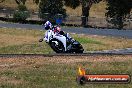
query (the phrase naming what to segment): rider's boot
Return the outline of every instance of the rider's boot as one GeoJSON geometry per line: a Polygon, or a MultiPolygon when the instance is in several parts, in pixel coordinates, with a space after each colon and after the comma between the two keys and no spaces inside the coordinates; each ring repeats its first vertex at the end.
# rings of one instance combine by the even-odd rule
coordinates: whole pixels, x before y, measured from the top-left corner
{"type": "Polygon", "coordinates": [[[39,42],[42,42],[43,40],[43,38],[39,39],[39,42]]]}

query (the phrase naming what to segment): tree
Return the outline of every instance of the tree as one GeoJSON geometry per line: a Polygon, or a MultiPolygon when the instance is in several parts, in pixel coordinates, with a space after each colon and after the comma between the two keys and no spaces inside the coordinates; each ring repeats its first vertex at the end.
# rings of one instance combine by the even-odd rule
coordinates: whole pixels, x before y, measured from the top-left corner
{"type": "Polygon", "coordinates": [[[63,9],[63,1],[65,5],[70,7],[74,9],[81,5],[82,5],[82,25],[85,26],[87,25],[87,23],[89,15],[89,11],[93,3],[97,3],[102,0],[53,0],[55,1],[51,0],[33,0],[34,2],[38,4],[39,2],[39,7],[40,17],[43,18],[42,16],[44,16],[44,13],[48,13],[52,14],[51,17],[58,13],[60,13],[64,15],[66,14],[65,11],[65,9],[63,9]],[[57,9],[54,9],[55,8],[57,9]]]}
{"type": "Polygon", "coordinates": [[[20,5],[22,4],[18,5],[18,9],[14,12],[13,17],[14,21],[19,22],[24,22],[30,15],[30,13],[28,11],[26,6],[24,5],[20,5]]]}
{"type": "Polygon", "coordinates": [[[40,0],[33,0],[34,3],[39,4],[40,0]]]}
{"type": "Polygon", "coordinates": [[[27,0],[15,0],[15,1],[18,5],[22,4],[20,5],[25,5],[26,1],[27,0]]]}
{"type": "Polygon", "coordinates": [[[6,0],[0,0],[0,3],[4,2],[6,0]]]}
{"type": "MultiPolygon", "coordinates": [[[[27,0],[15,0],[15,1],[18,5],[23,4],[21,5],[25,5],[25,4],[27,0]]],[[[39,4],[40,0],[33,0],[34,3],[39,4]]],[[[6,0],[1,0],[4,1],[6,0]]]]}
{"type": "Polygon", "coordinates": [[[79,6],[81,5],[82,7],[82,26],[86,26],[88,21],[89,13],[91,7],[93,3],[97,3],[102,0],[63,0],[65,1],[65,5],[70,7],[74,9],[79,6]]]}
{"type": "Polygon", "coordinates": [[[106,16],[111,18],[113,18],[109,21],[117,27],[117,28],[122,29],[123,27],[123,21],[130,12],[131,10],[132,1],[128,0],[108,0],[108,4],[107,2],[108,7],[106,8],[107,10],[106,16]],[[131,1],[131,5],[130,3],[131,1]]]}
{"type": "Polygon", "coordinates": [[[65,16],[66,15],[66,11],[63,7],[63,1],[61,0],[40,0],[39,6],[39,10],[40,16],[42,19],[46,19],[47,17],[45,17],[45,13],[50,13],[46,16],[48,16],[48,18],[51,18],[47,20],[52,20],[52,22],[57,14],[61,14],[65,16]]]}
{"type": "Polygon", "coordinates": [[[14,20],[18,22],[19,21],[20,22],[24,22],[30,15],[30,14],[25,4],[27,0],[15,0],[15,1],[18,5],[17,9],[14,13],[13,16],[14,20]]]}

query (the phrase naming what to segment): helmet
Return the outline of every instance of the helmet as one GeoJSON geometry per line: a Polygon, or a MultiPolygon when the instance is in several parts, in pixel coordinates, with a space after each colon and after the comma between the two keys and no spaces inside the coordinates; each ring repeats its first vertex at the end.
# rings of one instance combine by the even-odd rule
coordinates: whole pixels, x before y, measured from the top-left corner
{"type": "Polygon", "coordinates": [[[52,28],[52,24],[48,21],[44,24],[45,29],[47,30],[52,28]]]}
{"type": "Polygon", "coordinates": [[[54,33],[55,32],[59,33],[61,30],[62,29],[58,26],[57,25],[54,29],[54,33]]]}
{"type": "Polygon", "coordinates": [[[61,29],[62,28],[58,27],[56,28],[59,33],[61,30],[61,29]]]}

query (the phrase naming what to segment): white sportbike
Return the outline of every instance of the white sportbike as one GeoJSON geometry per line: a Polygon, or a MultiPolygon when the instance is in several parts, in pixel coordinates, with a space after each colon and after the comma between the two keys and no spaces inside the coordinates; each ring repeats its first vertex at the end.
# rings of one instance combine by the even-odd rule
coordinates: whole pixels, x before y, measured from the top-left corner
{"type": "Polygon", "coordinates": [[[70,37],[70,38],[69,40],[69,35],[67,32],[66,34],[62,31],[59,32],[61,33],[54,33],[54,31],[52,30],[47,30],[45,33],[45,35],[43,41],[44,39],[46,43],[48,43],[51,48],[57,53],[83,53],[84,50],[82,46],[79,42],[75,40],[70,37]]]}

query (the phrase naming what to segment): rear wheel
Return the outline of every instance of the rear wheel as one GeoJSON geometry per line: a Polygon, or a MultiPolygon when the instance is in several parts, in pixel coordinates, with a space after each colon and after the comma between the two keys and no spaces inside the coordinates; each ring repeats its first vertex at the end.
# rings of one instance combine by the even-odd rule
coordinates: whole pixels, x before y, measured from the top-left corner
{"type": "Polygon", "coordinates": [[[82,45],[77,41],[74,41],[72,45],[73,51],[75,53],[83,53],[84,50],[82,45]]]}
{"type": "Polygon", "coordinates": [[[49,44],[50,44],[51,48],[57,53],[64,53],[65,51],[65,50],[64,46],[62,42],[56,39],[52,39],[54,40],[51,40],[49,44]]]}
{"type": "Polygon", "coordinates": [[[75,51],[75,53],[81,53],[79,54],[83,53],[83,49],[82,51],[75,51]]]}

